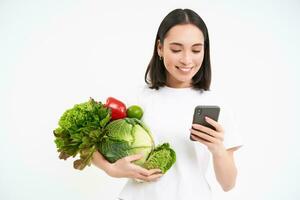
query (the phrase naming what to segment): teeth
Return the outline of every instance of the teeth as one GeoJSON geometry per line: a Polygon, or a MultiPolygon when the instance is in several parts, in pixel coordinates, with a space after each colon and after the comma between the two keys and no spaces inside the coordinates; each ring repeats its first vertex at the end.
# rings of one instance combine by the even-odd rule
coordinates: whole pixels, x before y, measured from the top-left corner
{"type": "Polygon", "coordinates": [[[176,67],[182,71],[187,72],[191,70],[193,68],[188,68],[180,67],[176,67]]]}

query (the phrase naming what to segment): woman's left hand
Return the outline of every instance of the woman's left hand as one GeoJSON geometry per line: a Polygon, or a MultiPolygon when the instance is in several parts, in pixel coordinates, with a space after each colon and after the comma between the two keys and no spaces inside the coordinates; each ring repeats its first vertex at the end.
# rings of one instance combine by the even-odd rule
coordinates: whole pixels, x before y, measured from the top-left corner
{"type": "Polygon", "coordinates": [[[224,131],[222,127],[219,123],[212,119],[208,117],[205,117],[205,120],[215,128],[215,130],[205,126],[199,125],[201,124],[194,124],[192,125],[193,129],[190,129],[192,139],[193,139],[207,146],[210,152],[214,155],[223,155],[226,150],[223,144],[224,135],[224,131]]]}

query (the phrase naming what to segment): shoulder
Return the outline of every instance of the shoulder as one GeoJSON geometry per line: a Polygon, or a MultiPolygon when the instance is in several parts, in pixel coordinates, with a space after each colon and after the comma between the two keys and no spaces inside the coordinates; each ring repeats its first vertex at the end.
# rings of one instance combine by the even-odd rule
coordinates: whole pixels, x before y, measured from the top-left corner
{"type": "Polygon", "coordinates": [[[196,90],[195,95],[199,96],[199,98],[201,98],[205,103],[214,104],[220,104],[222,97],[219,96],[215,91],[209,90],[200,90],[202,91],[197,91],[196,90]]]}
{"type": "Polygon", "coordinates": [[[224,93],[213,90],[208,90],[210,91],[203,91],[201,94],[201,102],[203,102],[203,104],[216,105],[220,107],[222,113],[230,113],[234,115],[235,115],[234,107],[235,107],[233,103],[228,96],[224,95],[224,93]]]}
{"type": "Polygon", "coordinates": [[[139,96],[142,96],[147,97],[152,96],[162,91],[154,89],[152,89],[147,85],[143,84],[145,85],[139,85],[137,91],[139,96]]]}

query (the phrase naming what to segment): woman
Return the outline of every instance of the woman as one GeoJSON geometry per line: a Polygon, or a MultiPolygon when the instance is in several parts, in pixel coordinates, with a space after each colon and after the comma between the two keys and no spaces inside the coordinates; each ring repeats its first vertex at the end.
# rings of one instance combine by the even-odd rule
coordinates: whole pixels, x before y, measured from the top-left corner
{"type": "Polygon", "coordinates": [[[142,155],[134,155],[123,158],[112,164],[106,161],[104,157],[98,152],[94,155],[93,163],[112,177],[125,177],[130,178],[120,194],[118,199],[127,200],[160,200],[171,199],[175,200],[192,199],[206,200],[211,198],[211,192],[205,176],[211,154],[216,178],[225,192],[234,187],[237,175],[237,171],[234,161],[234,153],[241,145],[240,139],[234,129],[234,125],[225,105],[214,95],[209,91],[211,79],[211,72],[208,31],[205,24],[198,14],[188,9],[175,9],[165,17],[160,25],[155,41],[153,56],[146,71],[145,80],[148,85],[141,94],[139,104],[144,108],[145,112],[143,119],[150,128],[154,136],[156,144],[168,142],[177,153],[177,161],[165,175],[161,174],[159,169],[146,170],[132,163],[132,161],[140,159],[142,155]],[[194,109],[198,105],[219,105],[221,109],[219,122],[206,118],[207,122],[212,125],[214,129],[191,123],[194,109]],[[139,179],[147,182],[140,183],[134,180],[139,179]]]}

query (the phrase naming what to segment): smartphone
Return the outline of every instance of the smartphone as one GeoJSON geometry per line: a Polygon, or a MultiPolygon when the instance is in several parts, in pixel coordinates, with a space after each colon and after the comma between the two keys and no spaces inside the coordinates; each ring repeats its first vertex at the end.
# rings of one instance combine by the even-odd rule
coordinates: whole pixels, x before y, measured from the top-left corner
{"type": "MultiPolygon", "coordinates": [[[[196,106],[194,110],[193,120],[193,124],[199,124],[210,128],[215,129],[213,126],[206,122],[205,118],[206,116],[216,121],[218,121],[220,111],[220,107],[216,105],[198,105],[200,106],[196,106]]],[[[194,138],[193,140],[190,134],[190,139],[194,141],[194,138]]]]}

